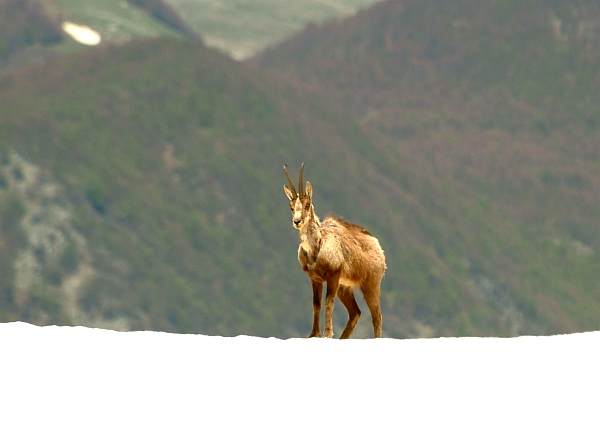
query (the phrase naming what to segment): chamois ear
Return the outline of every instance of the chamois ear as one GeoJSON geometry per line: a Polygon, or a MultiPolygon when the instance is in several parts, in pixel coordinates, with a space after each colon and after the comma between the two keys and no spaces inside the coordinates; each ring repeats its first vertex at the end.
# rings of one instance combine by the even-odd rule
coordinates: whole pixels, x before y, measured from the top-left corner
{"type": "Polygon", "coordinates": [[[294,199],[294,193],[287,187],[289,186],[283,185],[285,194],[286,194],[290,201],[294,199]]]}
{"type": "Polygon", "coordinates": [[[312,191],[312,186],[308,180],[306,183],[306,188],[305,193],[308,197],[312,199],[312,195],[313,189],[312,191]]]}

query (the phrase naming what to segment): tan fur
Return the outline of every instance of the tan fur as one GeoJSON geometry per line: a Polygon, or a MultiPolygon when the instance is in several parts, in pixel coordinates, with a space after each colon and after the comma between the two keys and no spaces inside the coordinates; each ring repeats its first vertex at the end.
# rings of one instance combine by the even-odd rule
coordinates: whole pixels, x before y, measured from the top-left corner
{"type": "Polygon", "coordinates": [[[293,219],[293,226],[300,231],[300,242],[298,257],[304,271],[311,280],[313,292],[313,325],[310,337],[320,337],[320,315],[323,285],[327,284],[325,304],[325,328],[323,336],[331,338],[333,334],[332,313],[336,294],[348,311],[349,318],[340,339],[350,338],[361,313],[354,296],[353,289],[358,286],[364,296],[372,316],[374,337],[381,338],[382,320],[380,305],[380,284],[386,269],[385,256],[378,240],[362,227],[329,215],[322,223],[316,215],[312,203],[312,185],[307,181],[305,193],[302,181],[303,164],[300,175],[299,194],[295,189],[284,165],[290,187],[284,185],[284,190],[290,201],[293,219]]]}

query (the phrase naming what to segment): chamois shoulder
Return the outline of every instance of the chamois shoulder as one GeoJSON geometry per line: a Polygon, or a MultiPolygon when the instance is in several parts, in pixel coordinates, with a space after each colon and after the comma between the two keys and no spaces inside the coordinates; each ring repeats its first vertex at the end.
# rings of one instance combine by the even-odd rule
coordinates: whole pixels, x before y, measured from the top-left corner
{"type": "Polygon", "coordinates": [[[336,225],[344,228],[347,230],[360,233],[366,235],[373,237],[371,233],[363,227],[359,225],[349,222],[340,217],[329,214],[322,223],[326,225],[336,225]]]}

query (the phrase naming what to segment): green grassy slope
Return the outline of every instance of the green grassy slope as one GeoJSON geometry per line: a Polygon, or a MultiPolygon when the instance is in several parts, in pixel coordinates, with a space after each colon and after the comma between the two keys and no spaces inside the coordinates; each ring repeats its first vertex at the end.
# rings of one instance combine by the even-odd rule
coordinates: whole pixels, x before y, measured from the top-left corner
{"type": "Polygon", "coordinates": [[[122,43],[132,39],[165,36],[199,40],[200,36],[190,28],[169,5],[161,0],[131,0],[127,1],[111,0],[92,1],[88,0],[0,0],[0,70],[6,71],[35,62],[40,62],[49,58],[56,54],[83,50],[88,48],[77,42],[61,29],[62,23],[66,21],[90,27],[101,35],[102,44],[122,43]]]}
{"type": "MultiPolygon", "coordinates": [[[[257,57],[253,64],[341,104],[361,123],[361,127],[387,140],[390,168],[405,162],[406,155],[425,163],[440,180],[451,182],[460,195],[469,201],[453,220],[435,213],[436,201],[419,198],[437,229],[430,232],[428,241],[436,261],[449,267],[458,251],[468,265],[468,282],[490,306],[515,325],[533,320],[546,334],[599,328],[600,311],[600,206],[597,199],[599,189],[599,84],[600,10],[596,2],[536,1],[503,2],[458,0],[450,2],[420,1],[385,2],[340,23],[310,29],[257,57]]],[[[421,293],[422,303],[429,308],[435,303],[431,293],[421,293]]],[[[416,317],[423,318],[422,312],[414,310],[416,317]]]]}
{"type": "Polygon", "coordinates": [[[164,0],[183,17],[190,26],[202,35],[208,45],[219,49],[237,59],[244,59],[296,32],[310,22],[322,22],[329,19],[351,15],[361,8],[366,7],[379,0],[304,0],[300,2],[293,0],[254,0],[250,2],[242,0],[164,0]]]}
{"type": "Polygon", "coordinates": [[[44,0],[45,8],[54,16],[58,16],[62,19],[89,26],[99,32],[106,43],[117,43],[127,41],[133,38],[142,38],[162,36],[178,36],[191,33],[182,22],[178,20],[174,11],[170,14],[165,10],[169,7],[161,1],[139,0],[124,1],[114,0],[102,0],[98,1],[86,0],[44,0]],[[165,11],[161,14],[160,4],[162,4],[165,11]],[[173,16],[172,21],[167,18],[173,16]]]}

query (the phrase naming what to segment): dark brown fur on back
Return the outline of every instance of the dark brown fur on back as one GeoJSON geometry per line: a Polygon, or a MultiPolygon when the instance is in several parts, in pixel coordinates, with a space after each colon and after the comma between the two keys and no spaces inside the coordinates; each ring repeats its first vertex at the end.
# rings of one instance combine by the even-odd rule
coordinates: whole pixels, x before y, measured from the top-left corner
{"type": "Polygon", "coordinates": [[[332,215],[334,214],[330,214],[326,217],[324,222],[328,219],[332,219],[338,222],[342,225],[349,230],[355,230],[363,234],[368,235],[374,237],[368,230],[361,226],[356,224],[354,224],[338,216],[332,215]]]}

